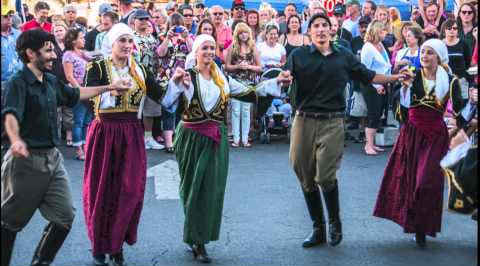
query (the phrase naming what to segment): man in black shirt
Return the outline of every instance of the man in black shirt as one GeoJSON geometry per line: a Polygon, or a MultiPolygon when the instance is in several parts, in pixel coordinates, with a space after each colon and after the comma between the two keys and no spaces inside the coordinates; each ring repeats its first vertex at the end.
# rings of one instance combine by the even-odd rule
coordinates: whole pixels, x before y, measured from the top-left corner
{"type": "Polygon", "coordinates": [[[109,90],[124,90],[128,89],[126,82],[120,80],[108,86],[81,88],[72,88],[62,83],[53,75],[48,73],[52,68],[52,62],[56,57],[53,47],[54,37],[48,33],[39,29],[24,32],[19,36],[16,46],[17,51],[24,64],[24,68],[15,74],[6,84],[5,104],[2,110],[2,120],[5,130],[10,142],[10,148],[2,161],[1,184],[2,193],[1,198],[1,266],[8,266],[17,232],[24,228],[36,210],[40,209],[41,214],[50,222],[46,227],[32,260],[31,266],[47,266],[51,264],[69,232],[75,213],[72,200],[70,186],[62,156],[56,147],[59,143],[59,139],[57,127],[57,106],[65,105],[72,108],[79,100],[87,99],[109,90]]]}
{"type": "Polygon", "coordinates": [[[308,26],[311,36],[312,42],[311,46],[299,48],[292,52],[287,61],[285,69],[276,80],[285,87],[289,85],[292,79],[295,85],[290,93],[293,100],[296,113],[291,132],[290,161],[301,184],[307,205],[313,224],[313,231],[303,243],[303,247],[312,247],[326,242],[326,228],[321,198],[318,184],[321,188],[328,212],[329,224],[329,244],[334,247],[342,241],[342,230],[339,209],[338,185],[336,175],[342,157],[344,144],[344,133],[345,87],[347,82],[352,79],[368,83],[382,84],[399,80],[403,75],[386,76],[377,74],[373,71],[367,69],[353,54],[342,47],[332,43],[330,34],[331,24],[327,15],[317,14],[310,19],[308,26]]]}

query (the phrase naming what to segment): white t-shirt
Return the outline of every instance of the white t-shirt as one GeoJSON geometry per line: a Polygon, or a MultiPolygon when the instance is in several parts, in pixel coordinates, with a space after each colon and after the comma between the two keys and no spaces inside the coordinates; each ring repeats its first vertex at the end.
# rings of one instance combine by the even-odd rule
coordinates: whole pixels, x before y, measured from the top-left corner
{"type": "Polygon", "coordinates": [[[257,44],[257,49],[260,55],[260,59],[262,67],[264,67],[267,65],[277,65],[281,63],[281,60],[282,56],[286,55],[286,51],[284,47],[280,44],[278,43],[273,47],[268,46],[266,42],[262,42],[257,44]]]}

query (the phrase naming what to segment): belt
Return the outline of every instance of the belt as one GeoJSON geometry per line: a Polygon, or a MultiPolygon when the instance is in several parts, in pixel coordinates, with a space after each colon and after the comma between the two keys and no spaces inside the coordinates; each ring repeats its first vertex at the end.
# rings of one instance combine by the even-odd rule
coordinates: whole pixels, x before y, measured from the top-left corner
{"type": "Polygon", "coordinates": [[[46,147],[44,148],[29,148],[28,151],[33,154],[47,154],[57,150],[56,147],[46,147]]]}
{"type": "Polygon", "coordinates": [[[318,113],[306,112],[297,110],[295,115],[306,118],[319,119],[327,119],[340,118],[344,118],[345,116],[345,112],[330,112],[318,113]]]}

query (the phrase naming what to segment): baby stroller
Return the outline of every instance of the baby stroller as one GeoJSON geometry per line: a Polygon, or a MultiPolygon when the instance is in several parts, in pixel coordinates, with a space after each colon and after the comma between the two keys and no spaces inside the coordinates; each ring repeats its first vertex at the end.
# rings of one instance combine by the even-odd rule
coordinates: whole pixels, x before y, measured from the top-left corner
{"type": "MultiPolygon", "coordinates": [[[[270,143],[272,135],[279,136],[287,136],[288,141],[290,138],[290,117],[280,110],[283,103],[282,99],[276,99],[272,96],[267,96],[265,97],[259,97],[257,105],[257,121],[260,127],[258,137],[259,141],[263,144],[267,144],[270,143]]],[[[282,70],[279,68],[273,68],[264,72],[261,77],[260,81],[276,78],[282,70]]]]}

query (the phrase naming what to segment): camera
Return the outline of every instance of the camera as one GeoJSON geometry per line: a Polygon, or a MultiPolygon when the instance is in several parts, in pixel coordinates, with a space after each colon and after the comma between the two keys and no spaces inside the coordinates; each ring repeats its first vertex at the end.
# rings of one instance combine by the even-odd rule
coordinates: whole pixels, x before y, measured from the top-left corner
{"type": "Polygon", "coordinates": [[[182,33],[184,30],[182,27],[178,26],[177,25],[174,29],[174,32],[177,33],[182,33]]]}

